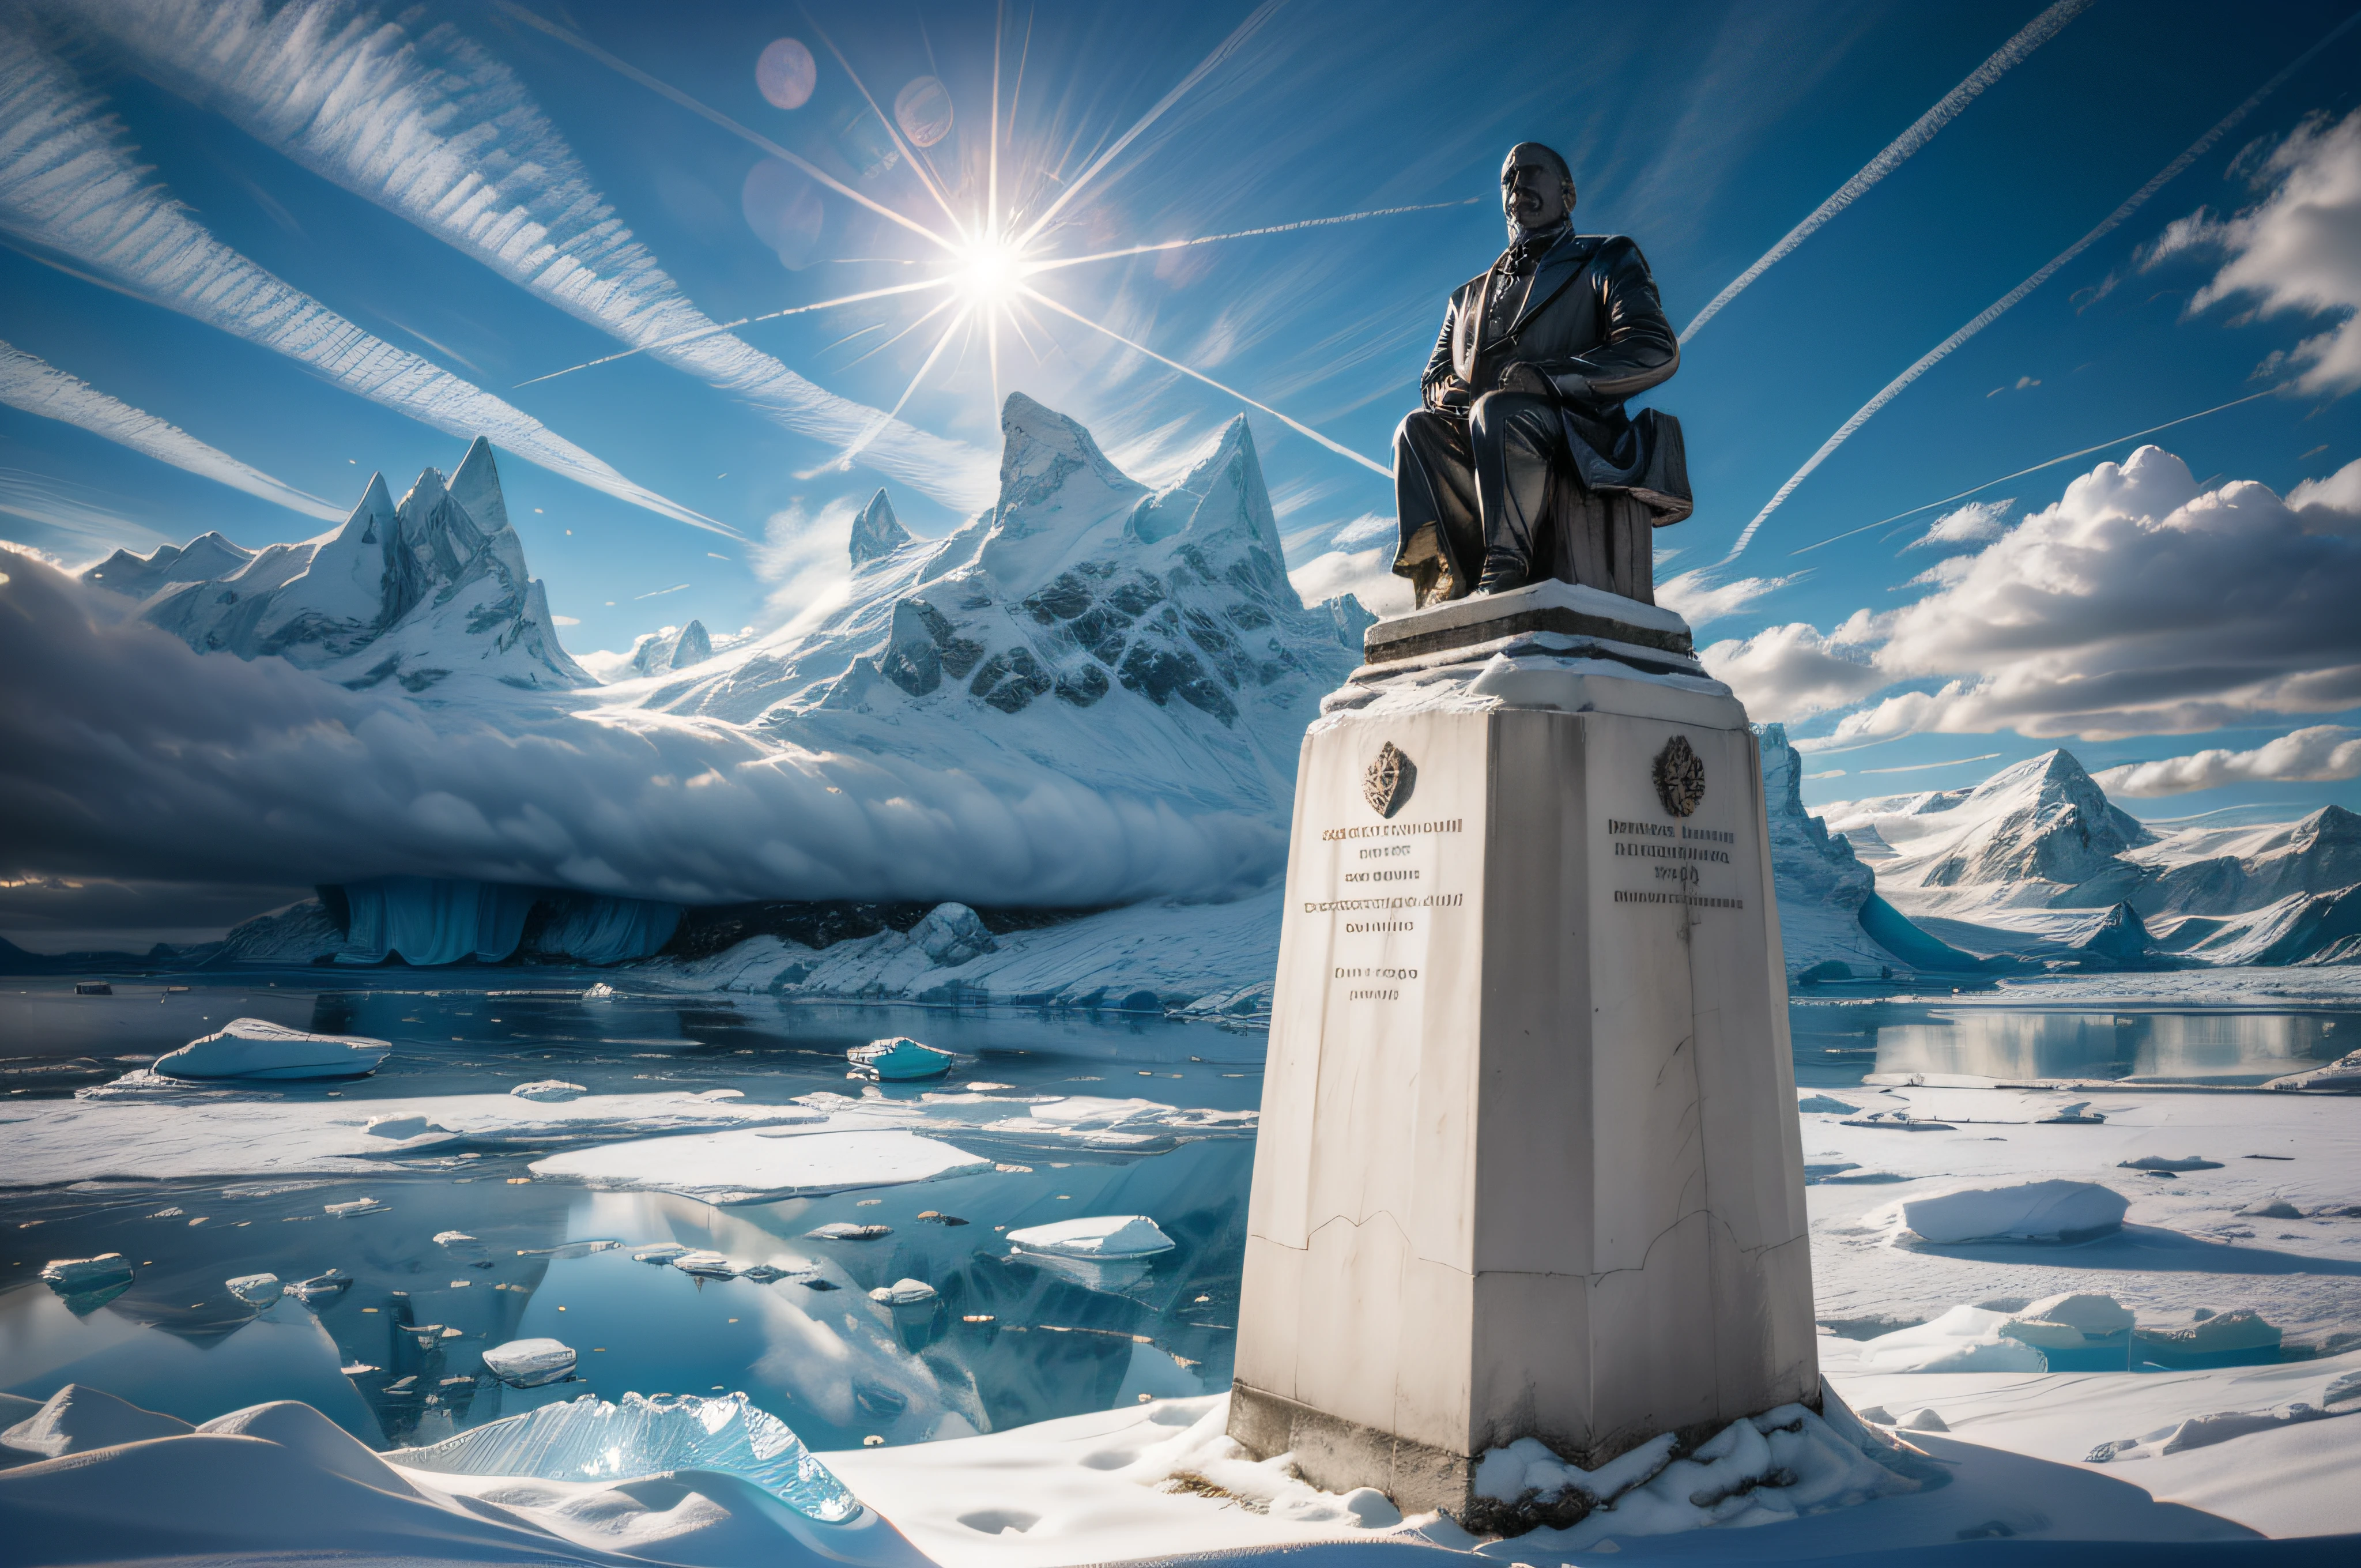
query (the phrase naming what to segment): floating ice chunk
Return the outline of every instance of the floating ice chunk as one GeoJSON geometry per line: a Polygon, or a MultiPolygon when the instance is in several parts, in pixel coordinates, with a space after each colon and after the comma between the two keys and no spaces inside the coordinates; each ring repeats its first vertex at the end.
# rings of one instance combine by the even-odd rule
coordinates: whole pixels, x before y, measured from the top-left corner
{"type": "Polygon", "coordinates": [[[288,1286],[285,1290],[308,1305],[321,1301],[333,1301],[352,1285],[352,1277],[332,1268],[319,1276],[288,1286]]]}
{"type": "Polygon", "coordinates": [[[1010,1231],[1006,1239],[1020,1250],[1093,1260],[1134,1259],[1171,1250],[1177,1245],[1148,1217],[1137,1215],[1085,1217],[1010,1231]]]}
{"type": "Polygon", "coordinates": [[[2040,1349],[2050,1370],[2125,1370],[2128,1366],[2135,1315],[2108,1295],[2066,1293],[2034,1301],[2015,1313],[2000,1332],[2040,1349]]]}
{"type": "Polygon", "coordinates": [[[577,1360],[575,1349],[551,1337],[511,1341],[483,1352],[483,1365],[504,1384],[520,1388],[534,1387],[561,1381],[572,1375],[577,1360]]]}
{"type": "Polygon", "coordinates": [[[1817,1114],[1850,1114],[1858,1113],[1859,1107],[1824,1094],[1814,1094],[1799,1101],[1797,1106],[1798,1113],[1817,1114]]]}
{"type": "Polygon", "coordinates": [[[920,1080],[945,1074],[956,1059],[953,1054],[931,1047],[906,1036],[881,1039],[850,1049],[846,1055],[856,1069],[862,1069],[882,1080],[896,1081],[920,1080]]]}
{"type": "Polygon", "coordinates": [[[368,1135],[392,1140],[406,1140],[431,1135],[448,1135],[452,1130],[435,1123],[422,1113],[389,1113],[370,1118],[366,1126],[368,1135]]]}
{"type": "Polygon", "coordinates": [[[196,1428],[177,1418],[140,1408],[100,1390],[71,1383],[54,1393],[37,1412],[0,1432],[0,1443],[23,1453],[55,1458],[125,1443],[192,1433],[196,1428]]]}
{"type": "Polygon", "coordinates": [[[89,1258],[51,1260],[42,1269],[39,1277],[60,1295],[77,1295],[129,1284],[134,1278],[134,1268],[120,1253],[111,1253],[89,1258]]]}
{"type": "Polygon", "coordinates": [[[871,1299],[891,1306],[916,1306],[930,1304],[938,1299],[938,1291],[929,1284],[912,1277],[904,1277],[888,1286],[877,1288],[869,1292],[871,1299]]]}
{"type": "Polygon", "coordinates": [[[228,1279],[225,1286],[235,1298],[258,1310],[266,1310],[277,1303],[284,1293],[284,1286],[277,1275],[266,1272],[228,1279]]]}
{"type": "Polygon", "coordinates": [[[734,1277],[738,1270],[725,1255],[718,1252],[707,1250],[689,1250],[669,1259],[673,1267],[690,1274],[710,1277],[726,1278],[734,1277]]]}
{"type": "Polygon", "coordinates": [[[374,1072],[392,1050],[388,1041],[364,1036],[311,1034],[252,1017],[240,1017],[213,1035],[203,1036],[158,1058],[152,1070],[166,1077],[194,1080],[236,1079],[294,1080],[360,1076],[374,1072]]]}
{"type": "Polygon", "coordinates": [[[2223,1168],[2222,1162],[2206,1159],[2201,1157],[2174,1157],[2150,1156],[2119,1162],[2119,1168],[2162,1173],[2170,1173],[2223,1168]]]}
{"type": "Polygon", "coordinates": [[[352,1201],[330,1203],[324,1206],[324,1212],[335,1218],[355,1217],[384,1210],[389,1206],[373,1198],[364,1197],[352,1201]]]}
{"type": "Polygon", "coordinates": [[[666,1242],[634,1250],[633,1256],[635,1261],[659,1266],[666,1264],[692,1250],[680,1244],[666,1242]]]}
{"type": "Polygon", "coordinates": [[[2218,1314],[2207,1314],[2186,1327],[2169,1328],[2155,1326],[2136,1328],[2133,1333],[2140,1354],[2146,1359],[2176,1368],[2220,1367],[2277,1361],[2281,1347],[2282,1332],[2248,1308],[2218,1314]]]}
{"type": "Polygon", "coordinates": [[[862,1506],[783,1421],[751,1404],[743,1393],[711,1398],[625,1394],[619,1404],[587,1397],[487,1424],[434,1445],[390,1453],[389,1462],[415,1470],[456,1474],[527,1476],[563,1481],[618,1480],[686,1469],[713,1470],[743,1477],[807,1517],[826,1523],[843,1522],[860,1512],[862,1506]]]}
{"type": "Polygon", "coordinates": [[[2019,1321],[2070,1325],[2088,1336],[2103,1336],[2129,1331],[2134,1325],[2134,1313],[2107,1294],[2062,1293],[2031,1302],[2018,1313],[2019,1321]]]}
{"type": "Polygon", "coordinates": [[[992,1164],[942,1142],[901,1130],[821,1132],[773,1138],[747,1131],[679,1135],[573,1149],[533,1163],[534,1176],[577,1180],[602,1190],[649,1190],[668,1191],[710,1202],[746,1202],[912,1182],[987,1170],[992,1164]]]}
{"type": "Polygon", "coordinates": [[[437,1234],[432,1238],[435,1245],[447,1248],[467,1249],[477,1245],[479,1239],[471,1234],[456,1230],[447,1230],[437,1234]]]}
{"type": "Polygon", "coordinates": [[[818,1227],[807,1234],[808,1238],[833,1241],[865,1241],[880,1239],[892,1234],[890,1226],[873,1223],[867,1224],[850,1222],[834,1222],[818,1227]]]}
{"type": "Polygon", "coordinates": [[[554,1102],[572,1101],[589,1093],[586,1086],[553,1079],[517,1084],[509,1091],[512,1096],[536,1102],[554,1102]]]}
{"type": "Polygon", "coordinates": [[[1969,1187],[1905,1201],[1902,1207],[1904,1223],[1926,1242],[1945,1245],[1982,1241],[2076,1241],[2119,1231],[2129,1201],[2102,1184],[2050,1179],[1993,1187],[1969,1187]]]}
{"type": "Polygon", "coordinates": [[[2048,1368],[2042,1350],[2005,1332],[2012,1321],[2007,1312],[1960,1305],[1929,1322],[1872,1338],[1861,1343],[1858,1365],[1865,1372],[2042,1372],[2048,1368]]]}
{"type": "Polygon", "coordinates": [[[586,990],[582,999],[587,1002],[603,1002],[614,1000],[619,994],[610,984],[603,981],[594,984],[586,990]]]}

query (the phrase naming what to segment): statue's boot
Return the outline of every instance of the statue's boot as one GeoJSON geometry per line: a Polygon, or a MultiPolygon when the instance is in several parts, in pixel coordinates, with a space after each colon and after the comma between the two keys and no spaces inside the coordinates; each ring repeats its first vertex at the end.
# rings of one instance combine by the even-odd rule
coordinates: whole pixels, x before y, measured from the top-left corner
{"type": "Polygon", "coordinates": [[[1510,591],[1526,587],[1530,580],[1529,568],[1524,562],[1499,558],[1499,552],[1488,553],[1485,568],[1474,593],[1477,597],[1510,591]]]}

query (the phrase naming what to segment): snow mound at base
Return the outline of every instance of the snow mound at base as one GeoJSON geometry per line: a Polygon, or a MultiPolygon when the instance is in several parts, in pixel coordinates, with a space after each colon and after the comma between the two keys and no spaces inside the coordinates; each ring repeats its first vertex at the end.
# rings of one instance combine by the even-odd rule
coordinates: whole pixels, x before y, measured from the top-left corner
{"type": "Polygon", "coordinates": [[[751,1481],[807,1518],[826,1523],[843,1522],[861,1511],[862,1505],[780,1420],[752,1405],[742,1392],[716,1398],[626,1394],[618,1405],[588,1397],[492,1422],[431,1446],[396,1452],[389,1462],[408,1469],[456,1474],[523,1476],[566,1481],[606,1481],[689,1469],[715,1470],[751,1481]]]}
{"type": "Polygon", "coordinates": [[[1968,1187],[1908,1201],[1902,1205],[1902,1222],[1926,1242],[1943,1245],[1984,1241],[2075,1241],[2119,1230],[2129,1201],[2104,1185],[2049,1179],[1993,1187],[1968,1187]]]}
{"type": "Polygon", "coordinates": [[[532,1164],[534,1177],[577,1180],[603,1190],[663,1190],[717,1203],[744,1202],[906,1183],[991,1170],[993,1163],[942,1142],[896,1129],[806,1134],[767,1138],[751,1131],[672,1136],[573,1149],[532,1164]]]}
{"type": "Polygon", "coordinates": [[[1007,1240],[1017,1248],[1027,1251],[1093,1260],[1139,1258],[1170,1250],[1177,1245],[1146,1215],[1085,1217],[1007,1232],[1007,1240]]]}
{"type": "Polygon", "coordinates": [[[358,1076],[374,1072],[393,1049],[385,1040],[363,1036],[311,1034],[254,1017],[235,1018],[219,1032],[199,1038],[157,1059],[153,1070],[168,1078],[201,1080],[229,1079],[291,1080],[358,1076]]]}
{"type": "Polygon", "coordinates": [[[71,1383],[52,1396],[31,1416],[0,1432],[0,1445],[50,1459],[119,1444],[189,1433],[195,1430],[190,1423],[171,1416],[146,1409],[99,1390],[71,1383]]]}

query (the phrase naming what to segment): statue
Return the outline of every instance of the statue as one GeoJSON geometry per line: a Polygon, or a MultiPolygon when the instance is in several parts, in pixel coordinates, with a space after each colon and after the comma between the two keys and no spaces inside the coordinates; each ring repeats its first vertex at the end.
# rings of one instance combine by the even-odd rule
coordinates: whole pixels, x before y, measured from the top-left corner
{"type": "Polygon", "coordinates": [[[1653,603],[1652,529],[1684,520],[1693,509],[1678,421],[1653,410],[1627,419],[1623,400],[1669,379],[1678,367],[1679,346],[1643,257],[1630,238],[1574,233],[1575,188],[1566,162],[1550,148],[1528,141],[1510,149],[1499,177],[1510,245],[1489,269],[1455,291],[1421,386],[1424,407],[1401,421],[1394,444],[1400,543],[1392,571],[1411,580],[1421,607],[1555,577],[1653,603]]]}

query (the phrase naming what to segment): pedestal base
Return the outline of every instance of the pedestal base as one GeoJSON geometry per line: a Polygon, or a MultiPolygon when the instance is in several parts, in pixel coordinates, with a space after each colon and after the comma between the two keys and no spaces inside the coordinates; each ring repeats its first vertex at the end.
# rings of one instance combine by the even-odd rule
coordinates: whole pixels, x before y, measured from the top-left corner
{"type": "MultiPolygon", "coordinates": [[[[1277,994],[1248,1227],[1231,1434],[1257,1453],[1288,1453],[1323,1487],[1379,1486],[1406,1508],[1465,1509],[1479,1455],[1526,1435],[1589,1468],[1664,1431],[1695,1434],[1818,1391],[1801,1158],[1756,744],[1738,702],[1703,674],[1645,673],[1629,660],[1534,652],[1472,664],[1363,669],[1306,737],[1299,779],[1277,994]]],[[[1485,649],[1481,620],[1441,629],[1485,649]]]]}

